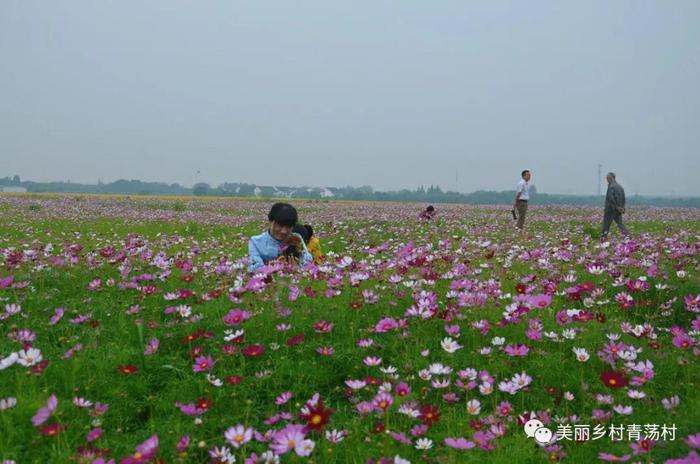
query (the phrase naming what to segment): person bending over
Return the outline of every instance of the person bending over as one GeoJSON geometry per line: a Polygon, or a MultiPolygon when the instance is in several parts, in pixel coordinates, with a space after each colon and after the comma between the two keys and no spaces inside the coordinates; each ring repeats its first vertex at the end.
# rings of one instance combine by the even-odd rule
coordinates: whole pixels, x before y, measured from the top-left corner
{"type": "Polygon", "coordinates": [[[426,219],[430,220],[431,219],[435,216],[436,212],[434,206],[430,205],[423,211],[419,214],[419,218],[422,219],[426,219]]]}

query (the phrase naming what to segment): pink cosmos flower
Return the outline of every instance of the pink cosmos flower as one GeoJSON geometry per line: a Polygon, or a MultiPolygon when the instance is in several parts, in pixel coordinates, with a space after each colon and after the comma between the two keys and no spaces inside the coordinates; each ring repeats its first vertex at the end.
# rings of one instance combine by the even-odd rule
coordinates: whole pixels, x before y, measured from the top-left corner
{"type": "Polygon", "coordinates": [[[457,438],[453,438],[449,437],[444,439],[444,441],[447,446],[457,449],[461,450],[470,449],[475,447],[476,444],[461,437],[457,438]]]}
{"type": "Polygon", "coordinates": [[[145,349],[144,350],[144,354],[145,356],[149,356],[154,354],[158,351],[160,343],[158,339],[156,338],[152,338],[148,343],[145,349]]]}
{"type": "Polygon", "coordinates": [[[320,355],[325,356],[331,356],[333,355],[335,351],[333,347],[329,346],[321,346],[323,347],[318,347],[316,350],[320,355]]]}
{"type": "Polygon", "coordinates": [[[236,450],[252,439],[253,435],[253,428],[247,428],[240,424],[238,425],[227,429],[224,434],[226,439],[236,450]]]}
{"type": "Polygon", "coordinates": [[[122,459],[121,464],[141,464],[149,462],[154,457],[158,450],[159,439],[157,435],[153,435],[137,446],[134,454],[126,458],[122,459]]]}
{"type": "Polygon", "coordinates": [[[40,408],[37,412],[32,418],[32,424],[37,427],[43,424],[51,415],[57,406],[57,398],[53,393],[49,398],[45,407],[40,408]]]}
{"type": "Polygon", "coordinates": [[[99,428],[95,428],[91,430],[90,430],[87,435],[87,440],[88,442],[92,442],[98,439],[102,436],[103,432],[103,429],[99,428]]]}
{"type": "Polygon", "coordinates": [[[359,413],[363,415],[371,413],[374,409],[374,405],[370,402],[360,402],[356,404],[356,408],[358,412],[359,413]]]}
{"type": "Polygon", "coordinates": [[[552,296],[548,294],[540,294],[536,295],[530,296],[529,295],[528,302],[532,307],[542,309],[546,308],[550,305],[552,300],[552,296]]]}
{"type": "Polygon", "coordinates": [[[276,455],[282,455],[292,450],[305,439],[305,426],[297,424],[288,424],[285,428],[275,433],[270,444],[270,448],[276,455]]]}
{"type": "Polygon", "coordinates": [[[649,453],[656,443],[652,440],[646,439],[642,439],[635,442],[630,443],[630,447],[632,450],[634,455],[644,454],[649,453]]]}
{"type": "Polygon", "coordinates": [[[226,325],[231,326],[237,326],[243,322],[251,318],[252,317],[252,313],[248,311],[244,311],[237,309],[232,309],[224,316],[223,320],[226,325]]]}
{"type": "Polygon", "coordinates": [[[287,391],[282,393],[276,398],[275,402],[278,406],[286,404],[291,398],[292,397],[292,393],[291,391],[287,391]]]}
{"type": "Polygon", "coordinates": [[[398,323],[395,319],[391,318],[384,318],[377,323],[375,327],[375,333],[384,333],[398,328],[399,327],[398,323]]]}
{"type": "Polygon", "coordinates": [[[686,439],[686,443],[691,447],[696,448],[700,448],[700,433],[697,433],[692,435],[688,435],[686,439]]]}
{"type": "Polygon", "coordinates": [[[385,411],[393,404],[393,397],[389,393],[383,392],[379,392],[375,397],[372,402],[373,405],[376,410],[385,411]]]}
{"type": "Polygon", "coordinates": [[[625,462],[627,461],[632,457],[628,454],[621,456],[617,456],[609,453],[601,452],[600,452],[598,457],[601,460],[609,462],[625,462]]]}
{"type": "Polygon", "coordinates": [[[401,397],[409,395],[411,393],[411,389],[409,385],[404,382],[401,382],[395,386],[395,393],[399,396],[401,397]]]}
{"type": "Polygon", "coordinates": [[[693,339],[683,332],[675,336],[672,341],[672,344],[677,347],[683,349],[687,349],[693,346],[693,339]]]}
{"type": "Polygon", "coordinates": [[[64,308],[56,308],[55,310],[55,314],[50,318],[49,325],[54,325],[60,321],[60,320],[63,316],[65,312],[64,308]]]}
{"type": "Polygon", "coordinates": [[[178,442],[176,446],[176,450],[177,449],[179,453],[184,453],[189,448],[190,442],[190,436],[188,435],[184,435],[178,442]]]}
{"type": "Polygon", "coordinates": [[[191,417],[195,417],[203,414],[207,412],[208,408],[202,408],[193,403],[185,404],[179,403],[181,402],[176,402],[176,406],[185,414],[191,417]]]}
{"type": "Polygon", "coordinates": [[[529,353],[529,349],[526,345],[516,344],[514,345],[509,345],[504,348],[504,352],[508,355],[512,357],[524,357],[529,353]]]}

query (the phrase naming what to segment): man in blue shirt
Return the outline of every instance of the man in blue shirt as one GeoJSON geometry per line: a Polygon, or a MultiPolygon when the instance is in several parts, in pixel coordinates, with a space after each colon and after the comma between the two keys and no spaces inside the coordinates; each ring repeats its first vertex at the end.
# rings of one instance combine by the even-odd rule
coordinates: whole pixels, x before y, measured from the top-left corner
{"type": "Polygon", "coordinates": [[[261,234],[251,237],[248,244],[249,250],[249,263],[248,270],[253,271],[276,259],[289,264],[297,263],[304,265],[313,259],[307,249],[303,239],[297,234],[293,233],[293,229],[299,219],[296,209],[288,203],[275,203],[267,216],[270,223],[269,229],[261,234]],[[286,256],[282,253],[286,247],[286,240],[293,234],[299,236],[301,249],[298,260],[295,256],[286,256]]]}

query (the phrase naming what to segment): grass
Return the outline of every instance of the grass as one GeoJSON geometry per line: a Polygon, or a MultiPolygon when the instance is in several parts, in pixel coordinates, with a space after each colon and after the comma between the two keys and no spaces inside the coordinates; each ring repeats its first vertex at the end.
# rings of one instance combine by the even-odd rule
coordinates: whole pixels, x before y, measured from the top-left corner
{"type": "MultiPolygon", "coordinates": [[[[225,296],[201,302],[202,294],[231,285],[240,270],[222,278],[213,272],[214,263],[225,257],[233,262],[246,254],[246,238],[262,229],[259,221],[245,221],[236,225],[137,217],[65,217],[46,217],[48,207],[33,204],[33,196],[22,210],[11,208],[0,227],[0,248],[25,250],[53,244],[52,256],[66,256],[63,246],[82,244],[78,263],[56,266],[43,257],[10,268],[5,261],[0,275],[30,282],[27,288],[0,290],[1,304],[20,303],[23,314],[0,321],[0,356],[22,348],[7,335],[24,327],[36,333],[35,345],[50,365],[38,376],[18,364],[0,372],[0,398],[17,397],[17,406],[0,412],[0,458],[23,462],[68,462],[86,442],[86,432],[99,425],[106,432],[92,445],[119,459],[133,452],[136,445],[155,433],[161,438],[159,455],[166,461],[207,462],[210,447],[225,445],[225,428],[240,423],[265,433],[267,417],[285,410],[296,415],[305,401],[317,392],[334,411],[329,428],[349,430],[346,440],[334,445],[312,432],[316,445],[310,462],[366,462],[370,458],[399,455],[414,462],[539,462],[551,458],[523,434],[514,417],[525,411],[549,411],[551,416],[579,415],[586,424],[595,405],[594,393],[612,393],[618,403],[635,406],[632,416],[614,415],[609,424],[676,424],[676,441],[660,442],[644,460],[660,461],[688,453],[683,437],[696,432],[700,419],[696,355],[673,347],[666,329],[675,324],[688,328],[694,315],[682,309],[683,296],[699,294],[697,254],[671,259],[663,240],[675,234],[677,242],[690,244],[700,231],[699,222],[655,218],[630,224],[635,235],[648,234],[648,243],[623,270],[632,279],[644,274],[639,262],[659,251],[659,281],[669,285],[669,290],[651,290],[635,298],[650,301],[649,307],[623,312],[613,301],[619,290],[609,275],[591,276],[584,269],[598,252],[597,224],[586,220],[567,221],[560,211],[551,219],[534,216],[525,236],[512,233],[508,219],[491,219],[499,210],[481,209],[467,216],[450,209],[435,223],[414,223],[412,211],[400,210],[398,222],[385,219],[379,208],[313,203],[299,208],[318,228],[325,251],[352,256],[356,263],[365,262],[371,277],[352,288],[345,273],[339,297],[324,298],[325,279],[278,275],[263,293],[246,293],[235,305],[225,296]],[[551,307],[528,314],[520,324],[495,327],[510,299],[488,299],[485,305],[461,308],[452,323],[460,324],[462,349],[450,355],[441,349],[445,320],[409,320],[405,337],[398,331],[382,334],[369,331],[383,317],[401,318],[414,301],[409,288],[388,281],[397,271],[397,249],[411,240],[418,246],[430,245],[437,258],[425,266],[406,265],[404,280],[418,281],[427,269],[440,276],[433,286],[422,285],[438,295],[440,312],[448,308],[446,295],[453,278],[445,277],[459,261],[478,273],[469,277],[478,282],[499,281],[502,293],[514,294],[521,278],[533,273],[538,283],[576,270],[579,282],[590,281],[606,291],[597,310],[607,315],[607,322],[571,323],[578,332],[575,340],[533,342],[524,337],[528,319],[540,318],[545,331],[563,331],[554,319],[557,311],[582,306],[557,295],[551,307]],[[623,334],[620,339],[644,350],[638,356],[655,364],[655,379],[640,388],[648,396],[636,402],[603,386],[598,377],[607,367],[596,355],[608,333],[619,333],[622,321],[638,324],[649,322],[657,328],[662,349],[653,350],[645,340],[623,334]],[[388,415],[360,416],[346,396],[345,380],[372,376],[396,384],[397,380],[361,362],[366,355],[380,356],[413,390],[409,398],[397,398],[388,415]],[[454,387],[435,389],[416,375],[435,361],[460,369],[487,370],[498,382],[524,370],[535,379],[527,392],[482,394],[477,389],[464,393],[454,387]],[[390,430],[407,433],[418,421],[397,413],[397,405],[408,400],[440,406],[441,419],[427,432],[435,447],[424,453],[394,440],[387,434],[370,432],[378,419],[390,430]],[[502,401],[510,401],[515,413],[503,419],[507,434],[495,441],[495,450],[456,451],[442,444],[445,437],[473,437],[470,421],[488,418],[502,401]],[[244,324],[245,343],[263,343],[266,353],[258,359],[224,354],[224,315],[233,307],[250,310],[255,316],[244,324]],[[151,282],[158,292],[147,296],[135,289],[120,289],[118,284],[137,274],[161,272],[151,261],[160,252],[195,264],[192,283],[182,282],[185,273],[171,263],[171,275],[151,282]],[[53,392],[60,401],[53,419],[65,429],[54,437],[43,436],[29,421],[53,392]],[[241,376],[241,384],[216,387],[192,369],[194,348],[215,358],[215,377],[241,376]],[[141,238],[143,246],[129,257],[129,278],[97,252],[110,244],[121,252],[128,236],[141,238]],[[511,358],[498,351],[487,357],[478,353],[496,335],[511,343],[527,343],[532,351],[524,358],[511,358]],[[198,425],[175,407],[175,402],[188,403],[207,397],[213,403],[198,425]],[[70,402],[76,396],[109,404],[108,413],[96,420],[70,402]],[[193,322],[163,313],[166,306],[187,303],[202,320],[193,322]],[[289,285],[315,289],[317,297],[287,301],[289,285]],[[550,265],[517,258],[522,251],[544,249],[550,265]],[[184,288],[196,293],[192,300],[165,302],[163,295],[184,288]],[[380,301],[354,309],[350,304],[362,300],[362,290],[374,290],[380,301]],[[174,450],[178,439],[187,433],[193,441],[185,456],[174,450]],[[677,394],[682,399],[679,409],[666,411],[659,401],[677,394]],[[592,356],[586,364],[575,362],[572,347],[585,347],[592,356]],[[314,333],[313,324],[322,319],[335,324],[330,334],[314,333]],[[149,339],[158,337],[161,347],[153,357],[142,354],[149,339]],[[464,407],[469,399],[480,399],[482,413],[471,417],[464,407]],[[568,262],[554,257],[567,238],[573,257],[568,262]],[[183,338],[201,328],[215,336],[184,343],[183,338]],[[485,318],[493,329],[484,337],[470,325],[485,318]],[[574,394],[573,402],[546,393],[548,386],[574,394]],[[677,295],[670,316],[662,316],[657,307],[677,295]],[[293,400],[281,407],[274,403],[278,394],[292,390],[293,400]],[[49,319],[59,306],[67,311],[60,323],[49,326],[49,319]],[[365,247],[389,243],[388,249],[370,258],[365,247]],[[135,364],[139,371],[132,375],[119,374],[118,365],[135,364]],[[447,390],[459,394],[459,402],[449,406],[442,397],[447,390]],[[304,343],[290,347],[284,343],[299,332],[305,335],[304,343]],[[328,358],[316,353],[319,346],[332,346],[336,352],[328,358]],[[89,313],[92,323],[72,324],[67,320],[89,313]],[[359,338],[372,338],[376,343],[368,349],[357,348],[359,338]],[[88,283],[99,276],[103,284],[98,291],[88,291],[88,283]],[[79,342],[83,348],[67,360],[63,354],[79,342]],[[678,264],[692,277],[684,280],[675,276],[678,264]],[[293,326],[287,333],[274,330],[280,322],[293,326]],[[137,303],[142,311],[130,316],[126,310],[137,303]],[[288,317],[278,316],[280,306],[292,310],[288,317]],[[442,257],[460,257],[450,263],[442,257]]],[[[601,451],[629,454],[629,440],[614,444],[607,438],[583,443],[563,442],[567,462],[593,462],[601,451]]],[[[214,212],[183,198],[162,198],[154,210],[214,212]]],[[[253,450],[260,456],[266,445],[252,442],[234,453],[239,463],[253,450]]],[[[269,205],[250,203],[242,217],[269,205]]],[[[371,400],[377,387],[357,394],[363,400],[371,400]]],[[[306,461],[291,454],[284,461],[306,461]]]]}

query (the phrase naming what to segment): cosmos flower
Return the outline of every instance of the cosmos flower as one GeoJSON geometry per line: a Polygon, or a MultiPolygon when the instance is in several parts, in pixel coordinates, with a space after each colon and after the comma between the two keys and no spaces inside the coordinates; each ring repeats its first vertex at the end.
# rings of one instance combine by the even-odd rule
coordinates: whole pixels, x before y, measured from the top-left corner
{"type": "Polygon", "coordinates": [[[42,361],[43,357],[39,349],[34,348],[30,348],[26,350],[22,350],[18,352],[18,359],[15,361],[19,364],[25,366],[33,366],[38,363],[42,361]]]}
{"type": "Polygon", "coordinates": [[[616,371],[606,371],[602,373],[600,377],[603,383],[608,387],[617,389],[625,387],[629,383],[628,380],[623,373],[616,371]]]}
{"type": "Polygon", "coordinates": [[[457,438],[447,437],[449,438],[445,438],[444,443],[448,446],[455,449],[462,450],[470,449],[475,447],[476,444],[461,437],[457,438]]]}
{"type": "Polygon", "coordinates": [[[56,408],[58,403],[57,397],[53,393],[47,401],[46,406],[40,408],[32,418],[32,424],[37,427],[43,424],[52,415],[56,408]]]}
{"type": "Polygon", "coordinates": [[[225,432],[224,436],[225,436],[227,442],[231,444],[234,448],[238,449],[239,448],[252,439],[254,430],[251,428],[247,428],[244,426],[239,424],[239,425],[233,427],[229,427],[225,432]]]}

